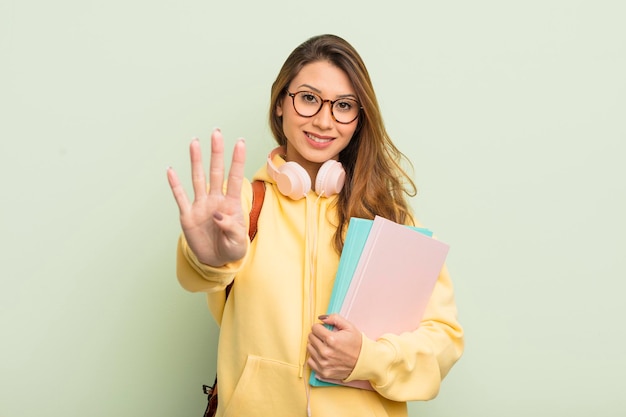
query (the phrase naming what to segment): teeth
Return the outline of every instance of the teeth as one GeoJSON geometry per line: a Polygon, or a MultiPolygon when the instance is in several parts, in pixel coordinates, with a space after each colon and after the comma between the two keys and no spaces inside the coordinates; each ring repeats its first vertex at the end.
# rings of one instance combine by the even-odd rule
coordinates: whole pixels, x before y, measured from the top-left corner
{"type": "Polygon", "coordinates": [[[322,139],[312,135],[308,133],[306,133],[307,136],[314,141],[318,143],[326,143],[332,141],[329,139],[322,139]]]}

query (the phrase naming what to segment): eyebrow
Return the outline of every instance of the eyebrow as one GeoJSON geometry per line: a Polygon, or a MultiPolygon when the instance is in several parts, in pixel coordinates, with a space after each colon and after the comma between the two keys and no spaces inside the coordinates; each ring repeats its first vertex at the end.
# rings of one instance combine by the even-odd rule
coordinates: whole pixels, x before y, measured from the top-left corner
{"type": "MultiPolygon", "coordinates": [[[[310,85],[306,84],[302,84],[297,87],[299,89],[304,87],[309,89],[316,93],[321,95],[322,91],[310,85]]],[[[353,98],[351,99],[357,100],[357,96],[354,94],[345,94],[341,95],[338,95],[337,98],[353,98]]]]}

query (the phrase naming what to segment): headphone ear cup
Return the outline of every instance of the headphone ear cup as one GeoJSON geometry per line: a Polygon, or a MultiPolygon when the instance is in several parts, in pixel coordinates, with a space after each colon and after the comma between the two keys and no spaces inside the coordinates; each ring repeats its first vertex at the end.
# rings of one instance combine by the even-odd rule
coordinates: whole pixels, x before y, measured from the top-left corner
{"type": "Polygon", "coordinates": [[[340,192],[345,182],[345,170],[340,162],[333,160],[329,160],[321,166],[317,174],[315,184],[315,191],[318,195],[331,196],[340,192]]]}
{"type": "Polygon", "coordinates": [[[297,200],[303,198],[311,188],[311,181],[309,175],[301,166],[294,162],[287,162],[279,167],[276,181],[280,192],[294,200],[297,200]]]}

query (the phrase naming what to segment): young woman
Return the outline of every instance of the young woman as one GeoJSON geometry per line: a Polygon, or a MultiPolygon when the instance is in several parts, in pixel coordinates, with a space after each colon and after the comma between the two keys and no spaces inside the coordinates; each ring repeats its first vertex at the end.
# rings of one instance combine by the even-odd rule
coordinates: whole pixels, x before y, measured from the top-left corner
{"type": "Polygon", "coordinates": [[[375,214],[402,224],[415,224],[406,197],[415,194],[414,183],[401,166],[404,155],[396,148],[386,133],[372,84],[363,61],[351,45],[335,35],[319,35],[304,42],[290,54],[272,86],[269,121],[278,146],[252,180],[264,181],[266,192],[255,239],[250,243],[247,232],[252,196],[251,183],[244,177],[245,145],[243,139],[235,144],[229,175],[225,178],[223,137],[218,129],[212,135],[208,192],[198,140],[192,141],[190,148],[194,201],[189,201],[173,169],[168,169],[168,179],[179,208],[182,228],[177,257],[177,275],[182,286],[190,291],[207,293],[209,307],[220,328],[218,354],[219,406],[217,416],[318,416],[407,416],[407,401],[432,399],[437,395],[442,380],[463,352],[463,333],[458,321],[451,280],[444,266],[419,329],[400,335],[389,334],[372,341],[339,315],[325,315],[350,217],[374,218],[375,214]],[[321,377],[346,381],[368,380],[374,391],[341,386],[311,387],[308,382],[312,369],[321,377]],[[232,290],[226,300],[225,288],[232,283],[232,290]],[[323,324],[334,325],[335,331],[328,330],[323,324]]]}

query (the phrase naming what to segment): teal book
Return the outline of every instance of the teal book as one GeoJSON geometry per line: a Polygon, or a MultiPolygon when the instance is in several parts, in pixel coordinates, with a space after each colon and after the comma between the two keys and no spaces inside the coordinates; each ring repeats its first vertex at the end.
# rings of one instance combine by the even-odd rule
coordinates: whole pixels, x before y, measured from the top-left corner
{"type": "MultiPolygon", "coordinates": [[[[339,313],[349,289],[353,276],[358,264],[373,224],[373,220],[352,217],[350,220],[344,244],[337,271],[331,296],[327,310],[327,314],[339,313]]],[[[309,381],[310,385],[319,387],[328,386],[335,386],[336,384],[319,380],[313,370],[309,381]]],[[[432,238],[432,232],[425,228],[410,226],[406,226],[432,238]]],[[[326,327],[332,329],[331,325],[326,327]]]]}

